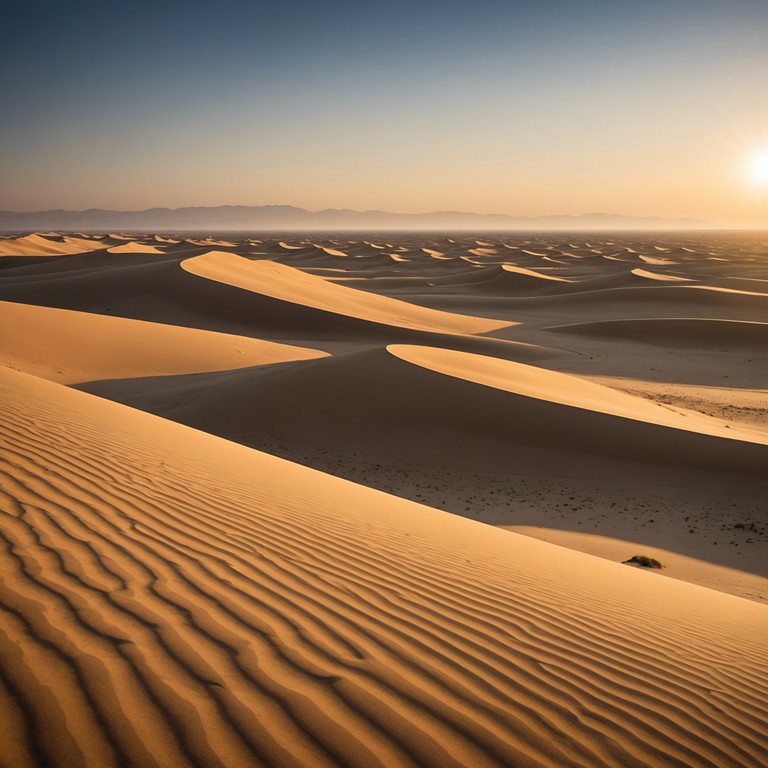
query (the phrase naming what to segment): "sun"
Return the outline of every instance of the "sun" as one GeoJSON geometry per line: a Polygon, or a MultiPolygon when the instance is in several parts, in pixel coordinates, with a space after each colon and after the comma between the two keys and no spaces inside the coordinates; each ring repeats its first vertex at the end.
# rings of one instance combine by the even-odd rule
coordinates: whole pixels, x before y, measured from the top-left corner
{"type": "Polygon", "coordinates": [[[748,172],[751,179],[757,184],[764,186],[768,186],[768,150],[757,153],[753,155],[748,164],[748,172]]]}

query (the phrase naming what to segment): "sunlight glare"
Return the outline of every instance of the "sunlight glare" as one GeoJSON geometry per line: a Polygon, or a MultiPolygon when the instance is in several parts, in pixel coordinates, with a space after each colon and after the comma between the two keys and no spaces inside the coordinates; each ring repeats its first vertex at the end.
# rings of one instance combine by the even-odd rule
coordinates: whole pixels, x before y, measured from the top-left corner
{"type": "Polygon", "coordinates": [[[760,185],[768,185],[768,150],[755,154],[751,159],[749,165],[749,174],[753,181],[760,185]]]}

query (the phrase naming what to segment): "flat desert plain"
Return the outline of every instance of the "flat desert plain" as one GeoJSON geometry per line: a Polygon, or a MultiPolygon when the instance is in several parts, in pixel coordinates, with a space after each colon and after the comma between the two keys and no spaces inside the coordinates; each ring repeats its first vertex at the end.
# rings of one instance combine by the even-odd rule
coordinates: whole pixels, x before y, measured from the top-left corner
{"type": "Polygon", "coordinates": [[[763,766],[768,761],[768,235],[759,233],[464,233],[226,235],[41,233],[0,238],[0,536],[0,764],[7,766],[154,766],[554,767],[763,766]],[[657,559],[662,569],[625,564],[635,554],[657,559]]]}

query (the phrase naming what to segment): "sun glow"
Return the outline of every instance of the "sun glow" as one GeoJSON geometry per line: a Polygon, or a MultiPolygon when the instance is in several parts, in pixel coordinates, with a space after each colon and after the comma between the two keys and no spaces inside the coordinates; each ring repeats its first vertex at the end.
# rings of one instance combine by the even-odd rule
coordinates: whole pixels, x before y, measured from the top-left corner
{"type": "Polygon", "coordinates": [[[768,149],[752,156],[748,165],[748,171],[750,178],[757,184],[762,185],[768,185],[768,149]]]}

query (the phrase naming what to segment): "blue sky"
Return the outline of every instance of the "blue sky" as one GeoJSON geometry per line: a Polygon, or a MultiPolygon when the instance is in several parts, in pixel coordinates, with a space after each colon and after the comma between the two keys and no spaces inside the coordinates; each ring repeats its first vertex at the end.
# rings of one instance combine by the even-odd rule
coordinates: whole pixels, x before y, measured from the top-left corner
{"type": "Polygon", "coordinates": [[[612,210],[639,215],[693,216],[745,225],[768,222],[768,196],[748,181],[749,158],[768,146],[768,1],[671,0],[636,3],[596,0],[553,2],[223,2],[11,4],[0,72],[5,113],[0,130],[2,142],[0,208],[15,209],[287,203],[315,209],[328,207],[379,208],[405,211],[455,209],[527,215],[612,210]]]}

